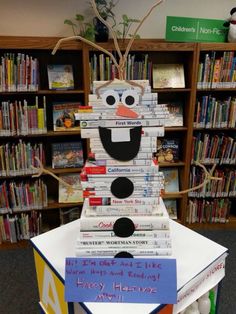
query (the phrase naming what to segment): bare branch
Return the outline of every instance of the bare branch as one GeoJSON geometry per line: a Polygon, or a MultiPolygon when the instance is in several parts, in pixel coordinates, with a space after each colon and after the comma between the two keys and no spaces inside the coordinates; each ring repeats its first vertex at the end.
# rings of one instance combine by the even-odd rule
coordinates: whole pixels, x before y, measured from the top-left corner
{"type": "Polygon", "coordinates": [[[158,2],[151,7],[147,13],[140,22],[134,33],[127,46],[124,56],[123,56],[125,60],[127,57],[129,52],[134,40],[135,40],[136,35],[138,32],[138,31],[144,22],[149,16],[154,9],[155,8],[162,2],[163,2],[163,0],[159,0],[158,2]]]}
{"type": "Polygon", "coordinates": [[[202,183],[198,185],[188,189],[180,191],[178,191],[170,193],[164,193],[165,195],[172,194],[177,194],[177,195],[181,194],[185,194],[191,191],[193,191],[199,189],[204,186],[209,182],[212,180],[222,181],[222,178],[212,176],[216,166],[216,164],[214,164],[210,171],[211,172],[208,172],[204,165],[198,162],[195,162],[195,164],[202,168],[204,170],[205,176],[205,177],[202,183]]]}
{"type": "Polygon", "coordinates": [[[115,48],[119,56],[119,58],[122,58],[122,54],[119,46],[116,34],[113,29],[107,21],[102,18],[97,9],[97,7],[95,1],[96,0],[92,0],[90,1],[95,14],[100,21],[105,25],[107,26],[112,36],[114,42],[115,48]]]}
{"type": "Polygon", "coordinates": [[[53,56],[55,54],[59,47],[62,43],[67,41],[74,40],[78,39],[99,50],[103,52],[109,56],[112,60],[116,68],[119,70],[119,65],[116,60],[112,53],[100,46],[88,40],[81,36],[77,35],[78,36],[73,36],[60,39],[55,46],[52,52],[53,56]]]}
{"type": "Polygon", "coordinates": [[[31,165],[31,168],[37,171],[38,171],[38,173],[31,176],[34,178],[34,177],[38,177],[42,175],[44,173],[51,175],[53,177],[64,185],[68,187],[71,191],[76,190],[81,190],[81,187],[75,188],[77,187],[71,187],[73,186],[69,184],[49,170],[44,168],[43,165],[38,157],[35,156],[34,158],[36,159],[39,165],[39,167],[35,167],[31,165]]]}

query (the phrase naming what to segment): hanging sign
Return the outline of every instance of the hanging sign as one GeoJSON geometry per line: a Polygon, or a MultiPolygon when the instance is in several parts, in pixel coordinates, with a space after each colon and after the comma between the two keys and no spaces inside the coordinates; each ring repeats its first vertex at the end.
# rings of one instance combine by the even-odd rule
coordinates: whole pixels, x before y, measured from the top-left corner
{"type": "Polygon", "coordinates": [[[222,25],[226,22],[223,20],[208,19],[194,18],[183,17],[167,16],[166,23],[166,41],[189,42],[227,42],[227,37],[228,29],[222,25]]]}

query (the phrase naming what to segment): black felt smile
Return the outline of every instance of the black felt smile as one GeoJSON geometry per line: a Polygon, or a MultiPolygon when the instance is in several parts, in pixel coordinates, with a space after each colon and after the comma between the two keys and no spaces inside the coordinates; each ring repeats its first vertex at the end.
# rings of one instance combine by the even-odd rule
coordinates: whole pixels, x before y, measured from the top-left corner
{"type": "Polygon", "coordinates": [[[142,128],[142,126],[138,126],[131,129],[130,130],[130,141],[126,142],[112,142],[111,139],[111,129],[110,129],[103,127],[99,127],[99,131],[100,139],[103,145],[104,150],[114,159],[121,161],[128,161],[134,159],[137,154],[138,154],[140,147],[142,128]]]}

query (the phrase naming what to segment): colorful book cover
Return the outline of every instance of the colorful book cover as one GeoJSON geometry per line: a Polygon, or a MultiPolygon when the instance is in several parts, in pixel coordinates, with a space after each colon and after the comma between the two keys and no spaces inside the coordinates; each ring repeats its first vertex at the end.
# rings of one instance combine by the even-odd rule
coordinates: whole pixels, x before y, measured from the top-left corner
{"type": "Polygon", "coordinates": [[[161,170],[164,174],[164,182],[165,192],[169,192],[174,193],[179,191],[179,181],[178,168],[161,168],[161,170]]]}
{"type": "Polygon", "coordinates": [[[84,162],[83,157],[83,151],[81,142],[77,141],[79,142],[65,142],[53,143],[52,146],[52,168],[56,169],[57,168],[77,168],[82,167],[84,162]]]}
{"type": "Polygon", "coordinates": [[[177,219],[177,203],[176,199],[165,199],[163,200],[166,207],[168,213],[171,219],[177,219]]]}
{"type": "Polygon", "coordinates": [[[156,156],[159,163],[171,162],[175,162],[179,161],[179,140],[177,139],[158,139],[157,142],[157,151],[156,156]]]}
{"type": "Polygon", "coordinates": [[[169,118],[166,120],[165,125],[167,127],[175,127],[182,126],[184,125],[183,114],[183,104],[179,102],[174,102],[167,104],[167,106],[169,113],[169,118]]]}
{"type": "Polygon", "coordinates": [[[56,131],[71,131],[80,130],[80,123],[77,115],[79,111],[79,106],[81,106],[81,102],[67,102],[63,103],[53,103],[53,130],[56,131]]]}
{"type": "Polygon", "coordinates": [[[80,173],[73,173],[69,174],[64,174],[60,175],[60,179],[62,179],[65,183],[69,184],[69,186],[64,184],[60,181],[59,180],[59,185],[58,202],[61,203],[76,203],[83,202],[83,194],[82,187],[80,181],[80,173]]]}
{"type": "Polygon", "coordinates": [[[74,89],[74,83],[73,70],[72,65],[51,64],[47,65],[49,89],[52,90],[63,90],[74,89]]]}
{"type": "Polygon", "coordinates": [[[154,64],[153,67],[153,88],[185,88],[185,84],[184,69],[183,64],[154,64]]]}

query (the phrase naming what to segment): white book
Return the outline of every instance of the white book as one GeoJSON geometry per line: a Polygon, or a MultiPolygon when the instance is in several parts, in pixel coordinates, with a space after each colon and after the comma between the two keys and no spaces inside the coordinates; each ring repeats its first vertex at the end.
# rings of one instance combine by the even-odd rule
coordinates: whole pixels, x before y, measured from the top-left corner
{"type": "Polygon", "coordinates": [[[109,198],[103,197],[90,197],[89,200],[89,205],[93,206],[104,205],[121,205],[119,206],[126,205],[152,205],[159,204],[160,200],[160,197],[153,197],[145,198],[141,197],[135,198],[133,197],[125,199],[120,199],[113,197],[107,197],[109,198]]]}
{"type": "MultiPolygon", "coordinates": [[[[150,146],[155,145],[156,147],[157,143],[157,138],[155,137],[148,137],[148,136],[146,137],[142,136],[141,139],[140,144],[141,146],[146,144],[147,145],[152,145],[150,146]]],[[[91,145],[95,147],[98,146],[102,146],[102,142],[101,142],[100,138],[92,138],[90,141],[90,147],[91,145]]]]}
{"type": "MultiPolygon", "coordinates": [[[[138,153],[135,158],[136,159],[151,159],[153,157],[153,153],[151,152],[141,152],[143,153],[138,153]]],[[[105,152],[103,153],[94,153],[94,157],[96,160],[103,159],[111,160],[113,158],[105,152]]]]}
{"type": "Polygon", "coordinates": [[[127,161],[119,161],[115,159],[96,159],[95,163],[99,166],[99,165],[110,166],[134,166],[132,165],[139,166],[150,166],[152,162],[152,160],[150,159],[135,159],[137,158],[127,161]]]}
{"type": "MultiPolygon", "coordinates": [[[[162,205],[159,209],[163,211],[163,215],[161,217],[157,216],[130,216],[126,215],[125,217],[129,218],[134,224],[136,230],[154,230],[158,229],[169,230],[169,216],[167,211],[163,202],[162,201],[162,205]]],[[[94,231],[105,230],[112,230],[114,223],[123,216],[100,217],[90,217],[86,216],[87,208],[86,204],[84,204],[81,214],[80,225],[81,231],[96,230],[94,231]]]]}
{"type": "MultiPolygon", "coordinates": [[[[95,180],[94,182],[86,181],[82,181],[81,184],[84,190],[85,189],[97,188],[104,189],[110,189],[111,185],[111,184],[115,178],[114,176],[112,179],[113,180],[105,181],[95,180]]],[[[135,186],[137,186],[139,188],[149,188],[162,187],[164,182],[164,177],[160,177],[160,180],[150,181],[133,180],[135,181],[135,186]]],[[[133,179],[129,180],[132,181],[132,180],[133,179]]]]}
{"type": "MultiPolygon", "coordinates": [[[[157,150],[157,146],[155,145],[146,146],[144,145],[145,146],[140,146],[139,151],[139,153],[155,153],[157,150]]],[[[97,148],[92,147],[91,150],[92,153],[103,153],[107,152],[103,149],[102,145],[101,147],[97,148]]]]}
{"type": "MultiPolygon", "coordinates": [[[[133,192],[131,196],[135,198],[140,197],[159,197],[161,194],[161,189],[155,189],[157,190],[148,191],[142,190],[144,191],[138,190],[133,192]]],[[[113,197],[113,195],[110,191],[110,190],[105,191],[101,190],[93,190],[91,191],[83,191],[84,198],[85,197],[95,197],[93,196],[102,197],[113,197]]]]}
{"type": "MultiPolygon", "coordinates": [[[[164,135],[164,127],[162,126],[158,126],[160,127],[143,127],[142,130],[142,136],[147,137],[163,137],[164,135]]],[[[91,129],[87,128],[86,129],[82,128],[81,131],[81,137],[84,138],[99,138],[99,132],[98,128],[91,129]]],[[[112,131],[112,128],[111,129],[112,131]]]]}
{"type": "Polygon", "coordinates": [[[124,120],[140,119],[142,120],[147,119],[165,119],[169,117],[168,111],[164,111],[164,110],[158,112],[154,112],[140,113],[136,110],[134,111],[138,114],[136,118],[132,118],[116,115],[117,114],[113,111],[106,112],[103,108],[100,108],[100,112],[92,113],[78,113],[75,115],[77,120],[124,120]]]}
{"type": "Polygon", "coordinates": [[[80,127],[83,128],[96,128],[100,126],[101,127],[109,127],[107,128],[117,127],[128,128],[140,126],[148,127],[161,126],[165,124],[165,120],[164,122],[165,117],[163,116],[162,118],[150,119],[123,119],[103,120],[80,120],[80,127]]]}
{"type": "MultiPolygon", "coordinates": [[[[141,238],[146,239],[159,239],[170,238],[170,230],[145,230],[143,231],[134,231],[134,232],[129,238],[129,239],[133,239],[137,238],[137,239],[141,238]]],[[[118,238],[113,231],[92,231],[84,232],[86,231],[81,231],[77,239],[83,240],[94,239],[109,239],[118,238]]]]}
{"type": "Polygon", "coordinates": [[[164,239],[152,239],[142,238],[134,239],[130,239],[130,237],[125,238],[117,237],[113,237],[115,238],[107,239],[85,240],[83,240],[77,239],[76,243],[76,247],[78,248],[93,249],[99,249],[99,247],[112,248],[117,248],[122,249],[122,247],[125,248],[137,248],[135,249],[144,248],[171,248],[171,240],[170,238],[164,239]]]}
{"type": "Polygon", "coordinates": [[[109,216],[130,215],[134,215],[132,216],[141,215],[145,215],[162,216],[163,212],[159,210],[159,205],[139,205],[123,206],[117,205],[113,206],[111,205],[91,206],[87,205],[89,209],[86,213],[87,216],[92,214],[94,216],[109,216]]]}
{"type": "MultiPolygon", "coordinates": [[[[160,172],[160,171],[153,175],[142,176],[139,175],[125,176],[132,181],[133,180],[135,180],[136,183],[143,184],[148,184],[148,182],[155,184],[155,182],[162,182],[164,178],[164,176],[163,172],[160,172]]],[[[82,182],[90,182],[88,183],[100,182],[104,183],[105,186],[110,183],[111,184],[117,177],[116,175],[112,176],[105,176],[107,175],[101,176],[102,175],[99,176],[87,175],[85,179],[81,178],[82,182]]]]}
{"type": "MultiPolygon", "coordinates": [[[[155,149],[153,148],[157,149],[157,143],[153,142],[143,142],[141,141],[140,145],[140,149],[145,149],[150,148],[155,149]]],[[[99,143],[90,143],[90,149],[95,151],[99,151],[104,150],[102,143],[101,144],[99,143]]]]}
{"type": "Polygon", "coordinates": [[[77,249],[75,253],[77,257],[84,256],[114,256],[119,253],[125,251],[131,254],[136,257],[141,256],[171,256],[172,254],[172,250],[171,248],[167,248],[147,249],[130,249],[126,250],[123,248],[120,249],[122,250],[114,249],[98,248],[100,249],[93,249],[95,250],[90,249],[86,250],[87,249],[77,249]]]}
{"type": "Polygon", "coordinates": [[[153,160],[152,165],[148,166],[99,166],[95,165],[92,163],[87,161],[84,166],[84,170],[86,174],[102,175],[106,174],[107,175],[115,175],[119,174],[128,175],[137,174],[141,174],[145,175],[146,173],[151,174],[155,174],[159,172],[159,166],[154,163],[154,161],[153,160]]]}

